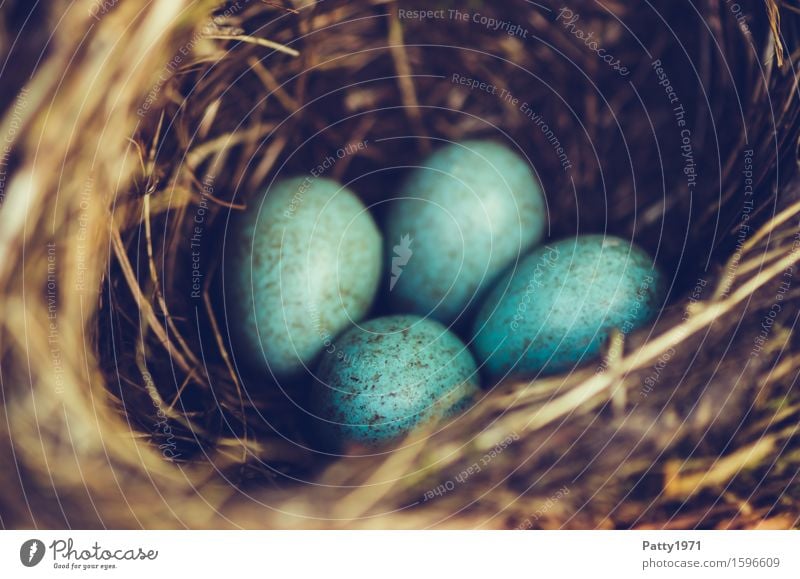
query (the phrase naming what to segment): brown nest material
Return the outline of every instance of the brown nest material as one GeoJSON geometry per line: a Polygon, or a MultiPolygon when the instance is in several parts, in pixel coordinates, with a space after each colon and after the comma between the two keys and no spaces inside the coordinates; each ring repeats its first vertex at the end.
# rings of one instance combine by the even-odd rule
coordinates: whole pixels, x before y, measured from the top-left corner
{"type": "Polygon", "coordinates": [[[793,68],[800,18],[790,3],[717,0],[551,4],[525,1],[402,3],[381,0],[304,2],[152,0],[39,3],[31,15],[30,2],[7,2],[3,11],[2,178],[0,182],[0,377],[3,419],[0,423],[0,524],[5,527],[488,528],[793,527],[800,517],[800,398],[796,386],[800,344],[795,332],[799,305],[800,203],[795,175],[799,109],[793,68]],[[218,304],[219,247],[228,217],[277,174],[306,173],[333,151],[365,141],[370,144],[338,161],[327,176],[351,183],[366,201],[381,200],[392,191],[378,169],[414,162],[440,139],[475,137],[511,139],[531,158],[548,196],[551,237],[602,231],[637,239],[671,276],[670,304],[652,327],[612,340],[599,366],[534,382],[508,382],[492,389],[475,408],[437,433],[419,433],[391,453],[334,460],[304,449],[304,425],[280,391],[241,378],[218,304]],[[454,82],[454,74],[505,89],[512,99],[454,82]],[[404,11],[421,8],[443,11],[418,20],[404,11]]]}

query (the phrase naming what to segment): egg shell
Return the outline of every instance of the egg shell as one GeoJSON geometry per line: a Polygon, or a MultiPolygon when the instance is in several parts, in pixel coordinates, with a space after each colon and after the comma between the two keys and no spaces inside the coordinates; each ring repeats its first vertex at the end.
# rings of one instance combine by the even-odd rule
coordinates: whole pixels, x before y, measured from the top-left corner
{"type": "Polygon", "coordinates": [[[278,181],[269,188],[262,200],[255,200],[231,225],[231,234],[226,242],[225,287],[230,324],[236,337],[237,352],[241,352],[252,365],[259,366],[265,361],[276,377],[297,376],[344,329],[367,313],[375,296],[382,268],[382,239],[371,215],[355,194],[334,181],[322,178],[298,177],[278,181]]]}
{"type": "Polygon", "coordinates": [[[312,395],[312,411],[320,420],[319,430],[327,444],[337,447],[347,442],[355,442],[370,446],[380,445],[402,436],[421,423],[459,413],[470,405],[479,386],[476,364],[470,352],[460,339],[438,322],[409,315],[398,315],[373,319],[347,331],[335,341],[336,352],[323,354],[312,395]]]}
{"type": "Polygon", "coordinates": [[[508,148],[492,141],[474,140],[449,144],[435,152],[413,169],[391,203],[386,222],[387,261],[391,269],[389,299],[393,311],[429,315],[447,324],[457,319],[470,305],[479,303],[481,291],[489,286],[497,275],[523,255],[541,239],[546,225],[546,207],[541,188],[526,160],[508,148]]]}
{"type": "Polygon", "coordinates": [[[512,374],[526,374],[562,372],[597,355],[614,328],[626,335],[651,319],[659,310],[664,298],[664,280],[651,259],[643,250],[620,238],[600,235],[588,235],[564,240],[538,248],[520,262],[519,267],[503,276],[489,294],[474,321],[474,350],[489,374],[496,378],[512,374]]]}

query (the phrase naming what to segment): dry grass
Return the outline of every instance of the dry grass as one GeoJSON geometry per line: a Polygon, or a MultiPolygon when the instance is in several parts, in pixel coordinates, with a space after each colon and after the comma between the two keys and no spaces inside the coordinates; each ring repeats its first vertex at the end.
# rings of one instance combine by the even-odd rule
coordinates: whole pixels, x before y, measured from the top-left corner
{"type": "MultiPolygon", "coordinates": [[[[37,55],[52,28],[55,40],[40,64],[20,58],[6,83],[22,96],[4,95],[0,136],[13,135],[0,212],[0,379],[4,420],[0,421],[0,524],[6,527],[129,527],[428,528],[792,527],[800,516],[800,397],[797,393],[799,285],[795,273],[800,204],[795,178],[798,102],[793,74],[800,17],[776,2],[741,2],[748,17],[746,33],[723,2],[657,3],[661,14],[631,2],[575,3],[581,28],[598,31],[604,47],[627,64],[632,74],[623,80],[546,12],[521,2],[477,6],[481,13],[519,23],[531,33],[526,40],[451,21],[420,23],[399,19],[397,5],[386,0],[284,4],[251,0],[238,9],[208,1],[154,0],[148,4],[124,1],[95,21],[91,2],[52,2],[48,14],[24,31],[26,52],[37,55]],[[288,400],[240,371],[230,351],[215,280],[224,223],[277,172],[305,172],[330,151],[368,138],[373,145],[335,166],[332,176],[349,182],[381,167],[414,160],[440,140],[496,134],[495,124],[531,156],[548,194],[553,236],[601,230],[634,238],[655,254],[674,279],[670,304],[653,328],[611,341],[602,367],[531,382],[507,383],[489,391],[477,407],[445,428],[417,433],[391,453],[333,461],[301,447],[307,437],[288,400]],[[513,106],[496,97],[456,87],[447,79],[453,72],[494,83],[534,106],[568,150],[573,169],[564,172],[545,134],[513,106]],[[650,64],[662,59],[688,115],[698,170],[697,186],[688,190],[676,121],[650,64]],[[201,300],[190,298],[190,236],[202,207],[204,281],[201,300]],[[743,155],[753,149],[754,204],[742,243],[743,155]],[[758,336],[777,303],[781,307],[763,340],[758,336]],[[475,463],[484,467],[465,478],[460,474],[475,463]]],[[[370,202],[389,194],[379,176],[364,177],[355,188],[370,202]]],[[[13,27],[13,3],[1,24],[13,27]]]]}

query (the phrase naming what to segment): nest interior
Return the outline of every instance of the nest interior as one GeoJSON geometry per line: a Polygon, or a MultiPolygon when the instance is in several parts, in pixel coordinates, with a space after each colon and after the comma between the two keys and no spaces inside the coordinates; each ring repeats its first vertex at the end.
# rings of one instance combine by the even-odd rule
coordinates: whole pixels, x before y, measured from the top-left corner
{"type": "Polygon", "coordinates": [[[28,20],[24,2],[12,2],[1,25],[22,39],[0,47],[13,60],[1,129],[7,140],[0,209],[2,435],[0,513],[5,527],[560,528],[797,526],[800,498],[795,324],[800,300],[796,275],[800,204],[795,177],[798,103],[793,65],[798,16],[791,8],[771,2],[537,3],[340,1],[278,3],[241,0],[225,3],[156,0],[143,8],[135,3],[52,3],[28,20]],[[401,170],[446,140],[494,138],[527,155],[547,194],[550,239],[594,231],[634,239],[654,256],[671,280],[669,304],[652,326],[610,344],[601,363],[565,376],[494,386],[473,410],[442,428],[416,433],[390,452],[335,460],[308,450],[303,422],[286,396],[243,373],[230,347],[219,295],[220,250],[229,218],[277,177],[307,173],[332,154],[337,158],[324,175],[348,184],[369,204],[388,197],[401,170]]]}

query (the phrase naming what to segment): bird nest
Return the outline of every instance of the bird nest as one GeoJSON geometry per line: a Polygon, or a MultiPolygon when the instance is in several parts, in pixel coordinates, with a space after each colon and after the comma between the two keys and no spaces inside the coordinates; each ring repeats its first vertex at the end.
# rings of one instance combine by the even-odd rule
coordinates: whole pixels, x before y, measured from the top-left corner
{"type": "Polygon", "coordinates": [[[156,0],[149,2],[49,2],[28,19],[29,3],[12,1],[3,19],[4,95],[0,236],[2,430],[0,514],[6,527],[486,528],[793,527],[800,513],[800,396],[794,388],[800,352],[797,335],[800,198],[795,177],[799,107],[793,70],[799,18],[793,7],[770,1],[621,2],[391,2],[387,0],[292,2],[156,0]],[[369,204],[392,196],[392,184],[382,169],[412,164],[444,141],[484,137],[512,144],[528,156],[547,194],[550,239],[603,232],[633,240],[654,255],[669,280],[669,303],[650,327],[614,336],[597,362],[573,372],[531,381],[510,380],[486,390],[475,408],[442,427],[425,428],[393,446],[367,456],[331,457],[314,451],[299,406],[282,390],[246,374],[232,348],[218,281],[227,222],[275,177],[321,172],[351,186],[369,204]]]}

